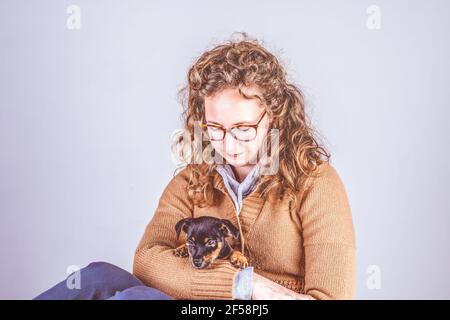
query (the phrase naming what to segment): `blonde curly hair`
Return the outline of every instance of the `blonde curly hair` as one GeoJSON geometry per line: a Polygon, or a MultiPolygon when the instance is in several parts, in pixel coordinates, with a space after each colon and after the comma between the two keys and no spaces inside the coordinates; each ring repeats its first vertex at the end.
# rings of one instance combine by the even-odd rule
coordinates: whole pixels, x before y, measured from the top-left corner
{"type": "MultiPolygon", "coordinates": [[[[276,173],[259,185],[259,191],[262,197],[267,198],[271,190],[275,190],[274,194],[280,198],[285,194],[291,198],[297,207],[301,199],[297,197],[304,186],[305,179],[313,174],[318,165],[329,161],[330,155],[317,141],[315,133],[305,112],[305,100],[302,91],[286,79],[286,71],[275,56],[263,47],[259,41],[250,37],[245,33],[238,33],[239,39],[235,40],[231,39],[203,53],[190,68],[187,77],[187,84],[177,93],[184,110],[182,116],[184,124],[184,132],[188,134],[189,140],[184,135],[175,139],[172,147],[175,153],[191,170],[188,188],[187,192],[195,204],[200,206],[213,205],[216,199],[216,191],[213,187],[213,170],[217,164],[199,163],[194,159],[198,153],[194,146],[193,152],[186,152],[185,144],[194,140],[194,129],[197,122],[204,120],[204,103],[205,97],[211,96],[226,88],[237,88],[242,96],[253,99],[240,90],[244,86],[256,86],[262,93],[262,97],[257,96],[263,104],[271,120],[269,131],[277,128],[279,135],[279,145],[276,152],[279,160],[278,169],[276,173]]],[[[202,141],[200,149],[204,150],[210,145],[210,141],[202,141]]],[[[267,138],[264,143],[269,143],[267,138]]],[[[270,150],[270,144],[266,148],[270,150]]]]}

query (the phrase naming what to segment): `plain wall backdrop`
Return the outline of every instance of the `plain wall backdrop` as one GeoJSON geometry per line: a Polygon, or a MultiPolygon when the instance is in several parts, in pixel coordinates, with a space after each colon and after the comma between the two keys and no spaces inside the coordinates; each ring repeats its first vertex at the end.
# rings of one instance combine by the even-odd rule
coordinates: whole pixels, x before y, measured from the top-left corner
{"type": "Polygon", "coordinates": [[[93,261],[107,261],[131,271],[134,250],[155,210],[162,191],[172,177],[175,167],[170,150],[171,134],[181,126],[181,109],[175,93],[185,84],[187,69],[201,53],[231,36],[232,32],[243,31],[257,38],[283,62],[291,78],[306,94],[310,118],[332,156],[331,161],[344,183],[351,205],[357,241],[357,299],[450,298],[450,244],[449,159],[450,2],[446,0],[418,1],[350,1],[102,1],[36,1],[0,0],[0,299],[30,299],[65,278],[70,265],[82,267],[93,261]],[[80,7],[81,29],[71,29],[67,27],[69,5],[80,7]],[[380,29],[372,29],[367,23],[373,16],[372,5],[379,9],[380,29]]]}

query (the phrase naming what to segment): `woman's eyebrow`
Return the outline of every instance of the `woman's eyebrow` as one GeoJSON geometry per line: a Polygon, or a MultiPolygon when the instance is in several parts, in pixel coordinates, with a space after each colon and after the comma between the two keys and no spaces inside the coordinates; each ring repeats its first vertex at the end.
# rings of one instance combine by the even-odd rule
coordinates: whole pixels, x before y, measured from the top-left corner
{"type": "MultiPolygon", "coordinates": [[[[237,122],[231,125],[232,126],[243,124],[248,124],[251,122],[249,121],[239,121],[241,122],[237,122]]],[[[215,124],[219,125],[223,127],[223,125],[217,122],[213,121],[207,121],[207,123],[215,124]]]]}

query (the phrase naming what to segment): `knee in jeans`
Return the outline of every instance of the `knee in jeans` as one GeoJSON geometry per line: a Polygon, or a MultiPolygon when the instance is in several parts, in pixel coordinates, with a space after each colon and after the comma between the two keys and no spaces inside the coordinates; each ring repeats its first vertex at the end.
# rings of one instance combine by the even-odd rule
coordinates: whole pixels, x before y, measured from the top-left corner
{"type": "Polygon", "coordinates": [[[88,266],[84,268],[84,272],[88,271],[89,273],[98,274],[96,275],[122,274],[127,274],[128,272],[115,265],[108,262],[100,261],[94,261],[96,262],[91,262],[88,266]]]}
{"type": "Polygon", "coordinates": [[[115,269],[118,267],[108,262],[102,261],[95,261],[88,264],[86,268],[93,269],[99,269],[106,270],[115,269]]]}
{"type": "Polygon", "coordinates": [[[81,271],[85,276],[94,278],[98,282],[106,282],[108,283],[112,281],[113,278],[116,284],[121,284],[123,283],[133,285],[137,285],[142,283],[129,272],[113,264],[107,262],[101,261],[96,261],[91,263],[81,271]]]}

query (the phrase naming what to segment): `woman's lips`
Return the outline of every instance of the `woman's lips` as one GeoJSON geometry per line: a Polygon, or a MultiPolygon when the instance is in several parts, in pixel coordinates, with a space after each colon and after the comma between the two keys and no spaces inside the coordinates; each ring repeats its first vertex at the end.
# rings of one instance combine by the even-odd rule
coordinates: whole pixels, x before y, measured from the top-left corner
{"type": "Polygon", "coordinates": [[[239,153],[237,154],[227,154],[231,157],[236,158],[242,154],[244,153],[239,153]]]}

